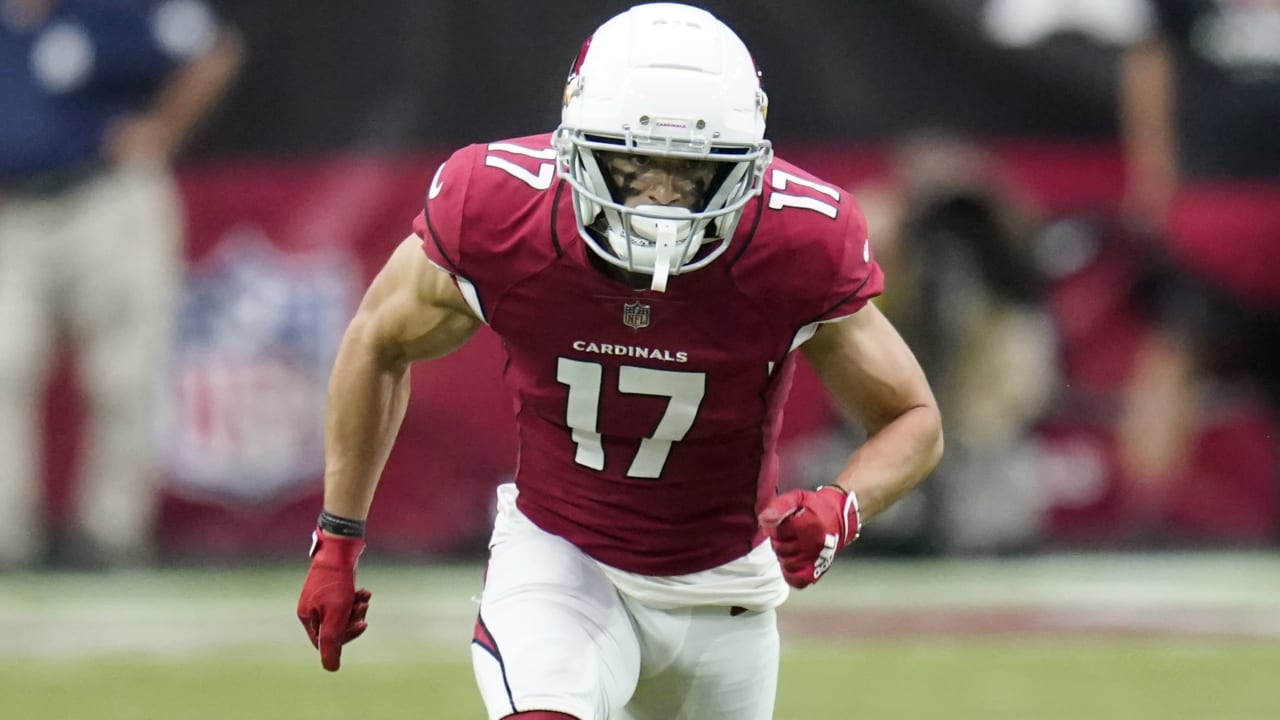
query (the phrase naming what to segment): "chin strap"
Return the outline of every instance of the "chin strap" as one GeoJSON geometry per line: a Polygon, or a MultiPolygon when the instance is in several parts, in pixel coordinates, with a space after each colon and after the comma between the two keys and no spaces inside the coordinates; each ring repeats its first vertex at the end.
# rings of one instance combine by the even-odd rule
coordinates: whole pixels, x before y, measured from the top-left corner
{"type": "Polygon", "coordinates": [[[655,259],[651,287],[653,291],[664,292],[670,272],[671,260],[676,247],[677,235],[677,230],[682,223],[677,221],[665,220],[655,220],[655,259]]]}

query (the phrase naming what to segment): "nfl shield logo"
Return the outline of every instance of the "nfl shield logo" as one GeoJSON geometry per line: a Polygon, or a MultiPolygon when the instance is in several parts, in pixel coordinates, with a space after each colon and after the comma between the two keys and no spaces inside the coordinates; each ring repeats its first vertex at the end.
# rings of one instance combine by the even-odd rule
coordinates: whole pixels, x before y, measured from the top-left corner
{"type": "Polygon", "coordinates": [[[650,322],[650,306],[639,302],[624,304],[623,319],[624,324],[634,329],[640,329],[648,326],[650,322]]]}

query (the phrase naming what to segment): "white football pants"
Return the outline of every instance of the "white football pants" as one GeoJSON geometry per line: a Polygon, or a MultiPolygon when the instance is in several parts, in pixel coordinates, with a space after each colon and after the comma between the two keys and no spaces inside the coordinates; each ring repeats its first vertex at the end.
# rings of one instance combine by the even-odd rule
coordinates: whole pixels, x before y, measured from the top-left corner
{"type": "Polygon", "coordinates": [[[594,561],[565,540],[538,529],[515,508],[513,500],[499,503],[499,520],[494,535],[472,650],[475,677],[491,720],[528,710],[554,710],[585,720],[767,720],[773,715],[780,646],[774,609],[753,613],[718,605],[657,610],[619,592],[594,561]]]}

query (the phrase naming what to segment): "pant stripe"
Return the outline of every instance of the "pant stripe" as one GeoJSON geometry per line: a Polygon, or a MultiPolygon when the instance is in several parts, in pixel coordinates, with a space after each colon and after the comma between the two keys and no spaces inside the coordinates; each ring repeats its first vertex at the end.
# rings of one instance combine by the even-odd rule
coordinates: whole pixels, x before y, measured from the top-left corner
{"type": "Polygon", "coordinates": [[[480,615],[477,615],[472,642],[490,654],[499,664],[506,694],[513,713],[518,712],[513,697],[508,680],[505,665],[495,640],[480,615]]]}

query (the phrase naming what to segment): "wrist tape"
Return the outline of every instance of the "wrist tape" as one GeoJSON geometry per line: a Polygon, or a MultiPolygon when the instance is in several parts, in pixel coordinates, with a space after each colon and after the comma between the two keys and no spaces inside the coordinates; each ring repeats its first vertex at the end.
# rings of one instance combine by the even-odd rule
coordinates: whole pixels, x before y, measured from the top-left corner
{"type": "Polygon", "coordinates": [[[322,510],[317,520],[317,525],[321,531],[329,535],[351,538],[363,538],[366,528],[366,521],[346,518],[331,514],[326,510],[322,510]]]}

